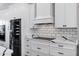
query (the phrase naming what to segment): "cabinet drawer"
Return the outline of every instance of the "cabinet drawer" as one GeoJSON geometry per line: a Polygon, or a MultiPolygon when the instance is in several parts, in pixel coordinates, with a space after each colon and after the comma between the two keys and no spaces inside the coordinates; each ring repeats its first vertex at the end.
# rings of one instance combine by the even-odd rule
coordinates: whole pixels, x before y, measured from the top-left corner
{"type": "Polygon", "coordinates": [[[29,43],[30,43],[30,40],[25,40],[25,44],[26,42],[29,43]]]}
{"type": "Polygon", "coordinates": [[[63,56],[75,56],[76,54],[76,50],[72,49],[67,49],[54,47],[50,47],[50,55],[63,56]]]}
{"type": "Polygon", "coordinates": [[[38,43],[32,43],[31,46],[32,49],[35,50],[45,53],[49,53],[49,45],[46,45],[38,43]]]}
{"type": "Polygon", "coordinates": [[[31,53],[30,49],[26,49],[25,52],[25,56],[30,56],[31,54],[31,53]]]}
{"type": "Polygon", "coordinates": [[[50,41],[50,46],[63,48],[72,49],[76,49],[76,45],[71,44],[67,44],[63,43],[65,44],[61,43],[57,43],[53,41],[51,43],[50,41]]]}
{"type": "Polygon", "coordinates": [[[28,48],[30,49],[31,45],[31,43],[27,42],[24,44],[25,48],[24,46],[25,49],[28,48]]]}
{"type": "Polygon", "coordinates": [[[32,44],[31,43],[27,43],[29,42],[25,43],[24,42],[24,47],[28,47],[32,44]]]}
{"type": "Polygon", "coordinates": [[[53,54],[49,54],[52,56],[76,56],[76,55],[72,53],[70,54],[71,53],[66,53],[59,51],[54,51],[53,54]]]}
{"type": "Polygon", "coordinates": [[[35,50],[31,50],[31,56],[48,56],[50,54],[46,54],[35,50]]]}
{"type": "Polygon", "coordinates": [[[43,45],[43,44],[39,44],[39,47],[36,48],[39,49],[39,52],[42,52],[42,53],[49,54],[49,45],[43,45]],[[39,49],[40,48],[40,49],[39,49]]]}
{"type": "Polygon", "coordinates": [[[38,45],[36,43],[32,42],[31,43],[31,47],[30,45],[31,49],[36,50],[37,50],[38,45]]]}
{"type": "Polygon", "coordinates": [[[38,56],[38,52],[36,50],[32,50],[31,48],[31,56],[38,56]]]}
{"type": "Polygon", "coordinates": [[[49,56],[49,53],[45,53],[39,52],[39,54],[37,55],[42,56],[49,56]]]}
{"type": "Polygon", "coordinates": [[[30,49],[32,47],[28,44],[26,44],[25,47],[25,49],[30,49]]]}
{"type": "Polygon", "coordinates": [[[35,42],[43,44],[49,44],[49,40],[39,39],[35,39],[31,40],[31,42],[35,42]]]}

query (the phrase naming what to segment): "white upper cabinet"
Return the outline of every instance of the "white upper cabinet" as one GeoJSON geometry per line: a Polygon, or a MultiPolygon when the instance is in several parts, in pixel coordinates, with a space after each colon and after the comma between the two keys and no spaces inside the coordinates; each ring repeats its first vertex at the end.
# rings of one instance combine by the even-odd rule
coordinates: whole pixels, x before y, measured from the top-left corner
{"type": "Polygon", "coordinates": [[[55,26],[58,27],[63,27],[64,24],[65,26],[65,20],[64,22],[65,18],[64,15],[65,13],[64,6],[63,2],[61,5],[61,3],[57,3],[56,5],[55,3],[55,26]]]}
{"type": "Polygon", "coordinates": [[[39,3],[37,4],[36,5],[36,10],[37,8],[36,17],[39,18],[44,18],[51,17],[50,12],[50,4],[48,3],[39,3]]]}
{"type": "Polygon", "coordinates": [[[77,4],[73,3],[68,3],[66,4],[65,5],[65,20],[67,27],[77,27],[77,4]]]}
{"type": "Polygon", "coordinates": [[[53,23],[53,4],[49,3],[38,3],[37,5],[36,3],[35,12],[35,21],[38,23],[53,23]]]}
{"type": "Polygon", "coordinates": [[[56,28],[63,28],[61,27],[70,28],[74,28],[75,27],[76,29],[77,25],[77,4],[73,3],[65,3],[61,4],[63,3],[59,4],[61,3],[56,3],[55,6],[55,22],[56,28]]]}

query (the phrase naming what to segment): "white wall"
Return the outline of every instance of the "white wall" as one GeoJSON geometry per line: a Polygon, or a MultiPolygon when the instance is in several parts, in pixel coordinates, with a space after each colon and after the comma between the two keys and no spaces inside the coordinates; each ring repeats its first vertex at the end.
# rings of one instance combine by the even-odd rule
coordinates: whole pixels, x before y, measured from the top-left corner
{"type": "MultiPolygon", "coordinates": [[[[27,34],[29,37],[30,33],[29,31],[30,23],[29,24],[30,20],[29,16],[30,14],[29,13],[30,9],[29,8],[29,4],[22,4],[16,3],[18,4],[14,4],[10,6],[11,7],[5,10],[0,11],[0,19],[3,20],[7,20],[8,21],[14,18],[14,17],[19,18],[23,19],[22,20],[22,44],[24,40],[23,40],[27,34]]],[[[9,37],[7,37],[8,39],[6,39],[6,44],[5,44],[8,48],[9,45],[9,37]]],[[[23,44],[22,47],[23,49],[23,44]]]]}

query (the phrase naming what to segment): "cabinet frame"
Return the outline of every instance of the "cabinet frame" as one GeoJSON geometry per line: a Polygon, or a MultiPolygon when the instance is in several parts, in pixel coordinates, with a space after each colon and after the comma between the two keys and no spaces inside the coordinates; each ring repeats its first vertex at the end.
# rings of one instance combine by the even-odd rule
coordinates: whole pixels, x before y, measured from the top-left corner
{"type": "Polygon", "coordinates": [[[34,13],[35,11],[34,19],[35,17],[34,21],[35,23],[33,24],[40,23],[42,22],[42,24],[45,23],[55,23],[54,18],[55,18],[53,13],[54,13],[54,12],[55,10],[52,8],[54,8],[54,4],[52,2],[50,5],[50,15],[48,16],[43,17],[45,16],[41,16],[37,17],[37,4],[35,4],[35,9],[34,13]],[[54,10],[54,11],[51,11],[53,10],[54,10]],[[46,20],[46,21],[45,22],[45,20],[46,20]],[[36,21],[37,22],[35,22],[35,21],[36,21]]]}

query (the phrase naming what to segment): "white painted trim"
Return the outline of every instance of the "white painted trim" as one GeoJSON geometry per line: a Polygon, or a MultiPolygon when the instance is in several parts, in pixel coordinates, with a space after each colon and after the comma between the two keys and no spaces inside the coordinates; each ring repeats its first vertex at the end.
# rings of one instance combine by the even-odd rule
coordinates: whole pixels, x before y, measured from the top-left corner
{"type": "Polygon", "coordinates": [[[53,18],[54,16],[53,17],[53,13],[52,9],[53,11],[52,7],[53,7],[52,3],[50,3],[50,15],[48,16],[38,16],[37,18],[37,4],[35,4],[35,19],[42,19],[53,18]]]}
{"type": "Polygon", "coordinates": [[[36,17],[35,20],[42,20],[49,19],[53,19],[53,17],[49,16],[45,17],[47,16],[43,17],[36,17]]]}

